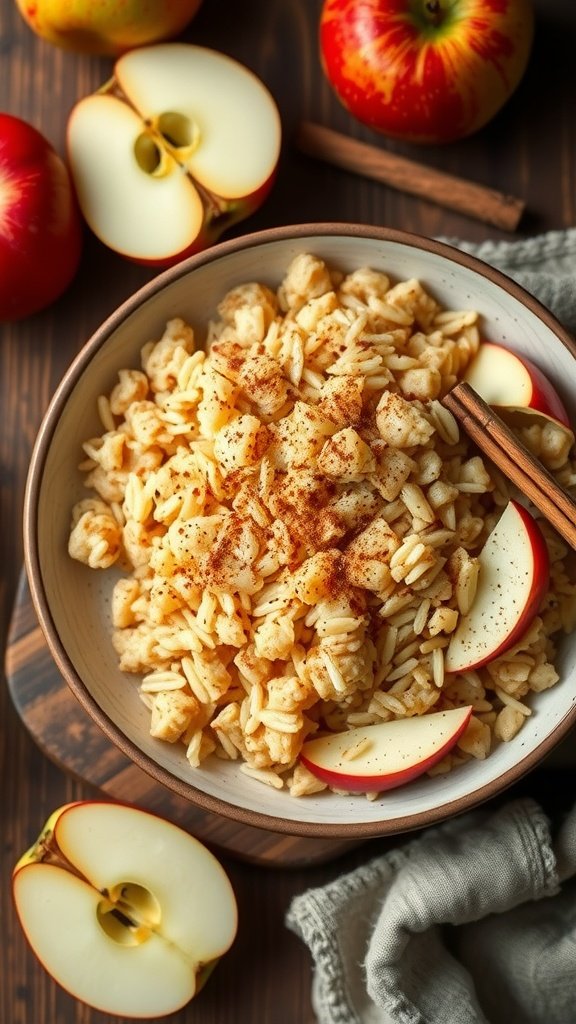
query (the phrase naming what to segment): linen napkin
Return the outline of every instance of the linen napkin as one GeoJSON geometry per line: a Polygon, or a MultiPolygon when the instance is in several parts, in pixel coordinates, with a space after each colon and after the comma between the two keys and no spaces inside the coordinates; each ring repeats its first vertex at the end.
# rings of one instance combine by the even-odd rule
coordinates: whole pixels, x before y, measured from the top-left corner
{"type": "MultiPolygon", "coordinates": [[[[576,1024],[576,803],[553,834],[549,819],[535,800],[523,797],[494,810],[488,806],[429,829],[335,881],[297,896],[288,909],[285,924],[308,945],[314,964],[312,999],[318,1024],[576,1024]]],[[[516,242],[487,242],[477,245],[452,239],[444,239],[494,265],[519,282],[553,312],[571,332],[576,332],[576,228],[516,242]]]]}
{"type": "Polygon", "coordinates": [[[478,244],[470,243],[458,239],[446,238],[442,240],[476,256],[512,277],[551,310],[569,331],[576,332],[576,228],[563,231],[553,231],[517,242],[488,241],[478,244]]]}

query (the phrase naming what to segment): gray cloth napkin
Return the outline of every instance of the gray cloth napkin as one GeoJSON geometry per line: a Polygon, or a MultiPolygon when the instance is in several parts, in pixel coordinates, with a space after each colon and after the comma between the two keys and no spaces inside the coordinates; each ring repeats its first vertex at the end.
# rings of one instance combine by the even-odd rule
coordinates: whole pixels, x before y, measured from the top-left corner
{"type": "Polygon", "coordinates": [[[576,228],[563,231],[553,231],[528,239],[516,242],[491,241],[475,244],[456,239],[447,238],[443,240],[485,261],[513,278],[536,297],[553,312],[568,330],[576,333],[576,228]]]}
{"type": "MultiPolygon", "coordinates": [[[[535,801],[521,798],[495,811],[488,806],[424,831],[337,880],[294,898],[288,910],[285,924],[308,945],[314,964],[312,999],[319,1024],[576,1024],[576,806],[564,819],[553,838],[549,820],[535,801]]],[[[576,333],[576,233],[575,229],[516,242],[486,242],[479,245],[445,239],[504,271],[550,308],[569,330],[576,333]]]]}

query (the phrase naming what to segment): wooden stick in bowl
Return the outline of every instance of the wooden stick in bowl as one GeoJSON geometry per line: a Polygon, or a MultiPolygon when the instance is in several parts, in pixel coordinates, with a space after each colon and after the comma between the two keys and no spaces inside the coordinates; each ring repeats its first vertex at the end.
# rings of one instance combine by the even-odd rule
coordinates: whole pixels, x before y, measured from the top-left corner
{"type": "Polygon", "coordinates": [[[296,136],[296,145],[303,152],[310,156],[424,199],[507,231],[515,231],[525,209],[525,203],[519,199],[452,175],[434,169],[372,145],[366,144],[318,124],[303,121],[296,136]]]}
{"type": "Polygon", "coordinates": [[[572,548],[576,550],[576,501],[555,479],[552,475],[515,435],[495,412],[486,404],[469,384],[462,382],[454,387],[441,401],[451,411],[468,435],[476,444],[534,505],[572,548]]]}

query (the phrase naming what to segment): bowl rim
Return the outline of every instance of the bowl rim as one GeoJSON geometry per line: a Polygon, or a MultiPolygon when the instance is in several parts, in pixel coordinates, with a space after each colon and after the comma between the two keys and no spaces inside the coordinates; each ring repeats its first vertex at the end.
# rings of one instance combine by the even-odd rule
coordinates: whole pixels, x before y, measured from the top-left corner
{"type": "Polygon", "coordinates": [[[508,275],[468,252],[450,243],[409,231],[363,224],[336,221],[287,225],[248,233],[216,244],[160,272],[129,296],[95,329],[65,370],[42,419],[33,447],[24,491],[23,512],[24,563],[34,609],[50,653],[67,685],[81,705],[106,736],[128,759],[156,781],[194,805],[242,824],[278,833],[311,838],[364,839],[400,834],[432,825],[474,808],[501,793],[536,767],[567,734],[576,722],[576,703],[571,706],[549,734],[533,749],[497,778],[458,797],[425,810],[390,819],[348,823],[340,822],[302,821],[236,806],[203,791],[174,775],[137,746],[100,707],[77,672],[61,641],[44,591],[38,546],[37,509],[44,469],[52,438],[62,411],[78,380],[95,354],[129,315],[169,284],[205,265],[237,252],[269,243],[317,237],[333,238],[340,236],[401,244],[442,256],[486,278],[523,304],[547,326],[576,361],[576,341],[549,309],[508,275]]]}

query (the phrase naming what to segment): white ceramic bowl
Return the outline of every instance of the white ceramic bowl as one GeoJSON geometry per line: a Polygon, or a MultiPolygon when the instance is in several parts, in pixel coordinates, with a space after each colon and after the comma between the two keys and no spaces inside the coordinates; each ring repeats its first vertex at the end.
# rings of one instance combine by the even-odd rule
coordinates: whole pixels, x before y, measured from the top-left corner
{"type": "Polygon", "coordinates": [[[320,256],[337,269],[350,270],[365,265],[388,271],[395,280],[417,276],[448,308],[471,307],[481,311],[488,338],[519,349],[540,365],[559,390],[569,408],[576,404],[576,345],[549,312],[508,278],[458,250],[417,236],[363,226],[320,224],[274,229],[225,242],[161,274],[120,307],[93,335],[65,374],[40,429],[31,463],[25,499],[25,556],[34,605],[54,659],[75,696],[112,741],[154,778],[202,807],[249,824],[296,835],[357,838],[401,832],[442,820],[491,798],[532,769],[564,737],[576,720],[576,634],[563,641],[557,661],[562,680],[552,689],[533,698],[534,713],[514,741],[498,745],[485,761],[473,761],[446,775],[422,778],[372,801],[326,793],[299,799],[265,786],[240,773],[236,764],[216,759],[200,769],[191,770],[181,744],[171,745],[149,737],[149,713],[118,669],[110,638],[110,595],[114,572],[92,572],[66,555],[72,503],[86,496],[78,469],[80,441],[99,432],[95,396],[113,386],[118,368],[137,365],[142,343],[161,335],[166,319],[179,314],[201,332],[225,291],[251,279],[277,286],[293,256],[303,250],[320,256]]]}

